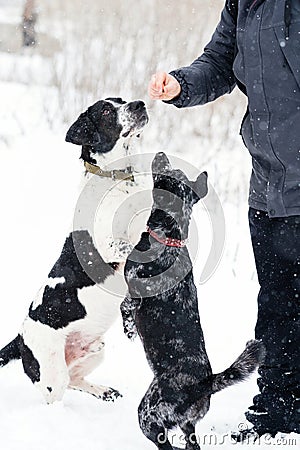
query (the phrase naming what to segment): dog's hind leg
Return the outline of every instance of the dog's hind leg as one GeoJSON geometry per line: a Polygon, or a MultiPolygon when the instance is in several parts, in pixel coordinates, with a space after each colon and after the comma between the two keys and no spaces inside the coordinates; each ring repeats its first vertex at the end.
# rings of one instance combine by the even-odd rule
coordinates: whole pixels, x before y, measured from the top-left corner
{"type": "Polygon", "coordinates": [[[172,446],[168,439],[167,430],[160,415],[159,409],[160,405],[161,394],[156,380],[154,380],[150,386],[144,397],[141,402],[138,409],[138,414],[140,427],[144,435],[151,441],[156,445],[159,450],[173,450],[172,446]]]}
{"type": "MultiPolygon", "coordinates": [[[[140,427],[144,435],[151,441],[156,445],[159,450],[173,450],[173,448],[168,439],[167,434],[167,430],[163,427],[154,422],[149,422],[146,427],[143,426],[140,420],[140,427]]],[[[151,420],[156,420],[153,416],[151,420]]],[[[147,420],[147,416],[145,416],[146,421],[147,420]]]]}
{"type": "Polygon", "coordinates": [[[186,446],[185,449],[188,450],[200,450],[200,446],[197,442],[197,440],[195,432],[195,427],[191,422],[187,422],[183,424],[180,424],[180,427],[184,433],[186,442],[186,446]]]}
{"type": "Polygon", "coordinates": [[[87,381],[83,379],[72,380],[68,387],[71,389],[76,390],[87,393],[94,396],[99,399],[101,399],[104,401],[113,401],[122,395],[116,390],[105,386],[95,385],[87,381]]]}
{"type": "Polygon", "coordinates": [[[67,366],[65,359],[65,338],[62,329],[54,329],[38,321],[33,320],[28,316],[23,323],[20,349],[24,371],[34,384],[40,391],[48,404],[61,400],[69,382],[69,376],[67,366]]]}
{"type": "Polygon", "coordinates": [[[104,352],[103,353],[104,342],[101,348],[96,352],[89,353],[73,362],[69,367],[70,382],[68,388],[71,389],[76,390],[90,394],[104,401],[113,401],[122,395],[118,391],[110,387],[100,385],[96,385],[84,379],[84,377],[91,373],[101,362],[103,358],[104,352]]]}

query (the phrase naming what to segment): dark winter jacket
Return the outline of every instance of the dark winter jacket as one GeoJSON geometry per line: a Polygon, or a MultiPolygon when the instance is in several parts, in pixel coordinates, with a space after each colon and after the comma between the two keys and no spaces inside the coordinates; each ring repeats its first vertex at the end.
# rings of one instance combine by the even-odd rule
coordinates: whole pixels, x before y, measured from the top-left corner
{"type": "Polygon", "coordinates": [[[204,104],[232,91],[236,84],[248,96],[248,108],[242,123],[241,132],[244,142],[252,157],[253,167],[250,185],[249,203],[251,207],[268,212],[269,217],[281,217],[300,214],[300,0],[227,0],[220,21],[212,38],[201,56],[188,67],[171,72],[180,83],[182,88],[180,96],[170,102],[179,107],[184,107],[204,104]]]}

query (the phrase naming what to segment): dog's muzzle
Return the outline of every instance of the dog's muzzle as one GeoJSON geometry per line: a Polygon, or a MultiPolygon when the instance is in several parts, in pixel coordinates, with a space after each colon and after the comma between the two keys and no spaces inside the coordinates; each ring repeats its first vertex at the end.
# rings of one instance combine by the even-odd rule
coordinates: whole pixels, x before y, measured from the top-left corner
{"type": "Polygon", "coordinates": [[[126,137],[137,133],[148,123],[149,119],[144,101],[138,101],[131,102],[126,105],[125,114],[129,117],[127,118],[129,129],[121,136],[126,137]]]}

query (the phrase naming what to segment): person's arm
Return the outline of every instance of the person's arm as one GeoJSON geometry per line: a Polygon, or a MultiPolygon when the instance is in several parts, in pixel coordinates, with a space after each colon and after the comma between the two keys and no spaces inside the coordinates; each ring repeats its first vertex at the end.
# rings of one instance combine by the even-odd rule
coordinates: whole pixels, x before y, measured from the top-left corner
{"type": "Polygon", "coordinates": [[[169,75],[163,72],[157,74],[153,76],[149,86],[149,94],[152,99],[160,99],[179,107],[187,107],[204,104],[214,100],[226,93],[230,93],[235,86],[235,79],[232,68],[235,55],[236,35],[236,0],[226,0],[225,6],[222,12],[221,19],[209,43],[205,48],[203,54],[189,66],[172,71],[169,75]]]}

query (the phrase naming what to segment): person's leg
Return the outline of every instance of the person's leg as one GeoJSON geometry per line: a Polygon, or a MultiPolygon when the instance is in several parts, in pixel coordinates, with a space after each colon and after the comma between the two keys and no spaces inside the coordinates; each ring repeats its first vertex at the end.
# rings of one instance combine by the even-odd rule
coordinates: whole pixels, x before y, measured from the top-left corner
{"type": "Polygon", "coordinates": [[[258,316],[255,331],[256,338],[262,340],[266,348],[266,358],[264,363],[259,369],[259,375],[258,384],[260,392],[253,400],[253,405],[246,414],[246,418],[254,425],[254,429],[261,435],[267,432],[274,434],[279,431],[284,432],[300,432],[300,412],[299,408],[300,386],[300,351],[299,328],[300,278],[300,216],[293,216],[285,218],[269,218],[265,212],[261,212],[250,208],[249,213],[249,220],[252,243],[260,287],[258,298],[258,316]]]}

